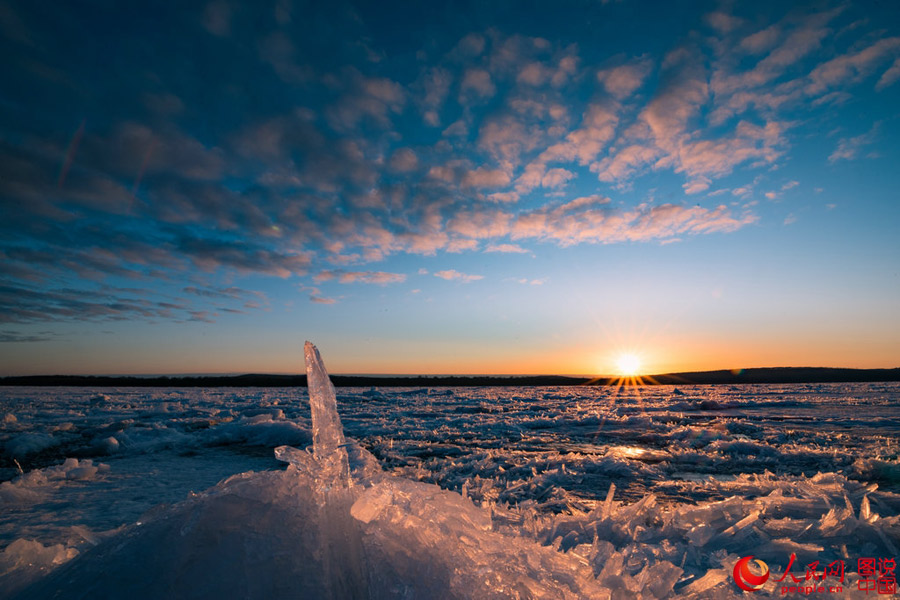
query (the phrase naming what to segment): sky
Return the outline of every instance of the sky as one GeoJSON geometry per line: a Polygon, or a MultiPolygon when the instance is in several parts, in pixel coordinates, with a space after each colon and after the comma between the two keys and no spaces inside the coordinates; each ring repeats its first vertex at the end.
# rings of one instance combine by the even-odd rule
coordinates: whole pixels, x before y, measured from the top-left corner
{"type": "Polygon", "coordinates": [[[55,374],[302,373],[304,341],[316,342],[332,373],[614,374],[623,353],[637,355],[643,373],[778,366],[900,367],[900,5],[894,2],[539,1],[453,2],[63,2],[0,2],[0,375],[55,374]]]}

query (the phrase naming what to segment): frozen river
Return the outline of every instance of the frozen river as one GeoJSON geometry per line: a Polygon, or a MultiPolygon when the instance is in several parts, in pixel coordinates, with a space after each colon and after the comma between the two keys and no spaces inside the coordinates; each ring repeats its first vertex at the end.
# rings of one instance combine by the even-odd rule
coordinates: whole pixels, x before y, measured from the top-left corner
{"type": "MultiPolygon", "coordinates": [[[[900,383],[724,386],[420,388],[337,389],[337,404],[346,437],[371,455],[391,482],[436,484],[467,508],[484,513],[490,533],[521,542],[526,555],[533,546],[554,555],[537,570],[549,588],[532,588],[531,597],[562,597],[551,584],[562,585],[576,597],[585,592],[579,575],[555,573],[556,559],[573,561],[593,577],[594,593],[625,597],[740,597],[732,570],[737,559],[753,554],[773,571],[759,595],[778,596],[793,578],[806,582],[807,564],[845,564],[843,592],[812,591],[822,597],[865,596],[857,562],[859,558],[895,559],[900,540],[900,383]],[[787,578],[777,584],[793,553],[797,558],[787,578]]],[[[200,493],[232,474],[271,471],[270,477],[285,477],[285,465],[274,456],[276,446],[309,447],[313,437],[306,388],[114,389],[0,387],[0,579],[0,597],[100,543],[117,529],[210,498],[200,493]]],[[[391,577],[413,581],[377,597],[425,597],[418,573],[394,573],[391,577]]],[[[449,582],[446,597],[462,597],[449,582]]],[[[367,528],[378,522],[355,516],[367,528]]],[[[272,490],[284,482],[266,480],[272,490]]]]}

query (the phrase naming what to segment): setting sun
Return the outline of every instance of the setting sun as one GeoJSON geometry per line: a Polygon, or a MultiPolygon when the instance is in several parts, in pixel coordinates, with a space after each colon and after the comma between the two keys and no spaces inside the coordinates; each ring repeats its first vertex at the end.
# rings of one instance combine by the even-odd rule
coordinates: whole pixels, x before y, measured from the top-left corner
{"type": "Polygon", "coordinates": [[[636,354],[630,353],[619,355],[616,361],[617,368],[620,375],[625,376],[633,376],[639,373],[641,366],[641,360],[636,354]]]}

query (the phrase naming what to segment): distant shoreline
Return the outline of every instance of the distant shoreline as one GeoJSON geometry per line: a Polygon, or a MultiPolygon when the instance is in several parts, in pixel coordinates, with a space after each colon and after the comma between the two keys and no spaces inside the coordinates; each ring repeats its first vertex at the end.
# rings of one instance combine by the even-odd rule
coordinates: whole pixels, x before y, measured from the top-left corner
{"type": "MultiPolygon", "coordinates": [[[[607,376],[595,378],[547,375],[533,376],[390,376],[369,376],[331,375],[335,387],[463,387],[516,386],[527,387],[597,385],[604,386],[625,384],[635,385],[752,384],[885,382],[900,382],[900,368],[885,369],[812,368],[804,367],[758,368],[662,374],[629,378],[607,376]]],[[[0,377],[0,386],[132,387],[303,387],[307,385],[305,375],[283,375],[247,374],[232,376],[168,376],[152,377],[124,376],[80,376],[50,375],[0,377]]]]}

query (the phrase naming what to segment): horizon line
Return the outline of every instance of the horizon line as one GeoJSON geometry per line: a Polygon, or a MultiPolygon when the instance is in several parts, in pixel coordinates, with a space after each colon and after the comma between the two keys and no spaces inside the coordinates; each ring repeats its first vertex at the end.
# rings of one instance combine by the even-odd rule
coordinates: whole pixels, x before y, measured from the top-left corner
{"type": "MultiPolygon", "coordinates": [[[[850,371],[856,372],[900,370],[900,366],[890,367],[864,367],[786,366],[766,367],[751,367],[708,369],[692,371],[676,371],[657,373],[613,374],[569,373],[387,373],[333,372],[328,375],[334,377],[395,378],[448,378],[452,377],[467,378],[504,378],[557,377],[596,379],[649,379],[660,377],[702,374],[719,374],[730,373],[737,376],[746,371],[772,370],[777,371],[795,370],[850,371]]],[[[232,371],[228,372],[149,373],[65,373],[17,375],[0,375],[0,379],[69,377],[106,378],[226,378],[249,377],[306,377],[306,372],[270,372],[232,371]]]]}

